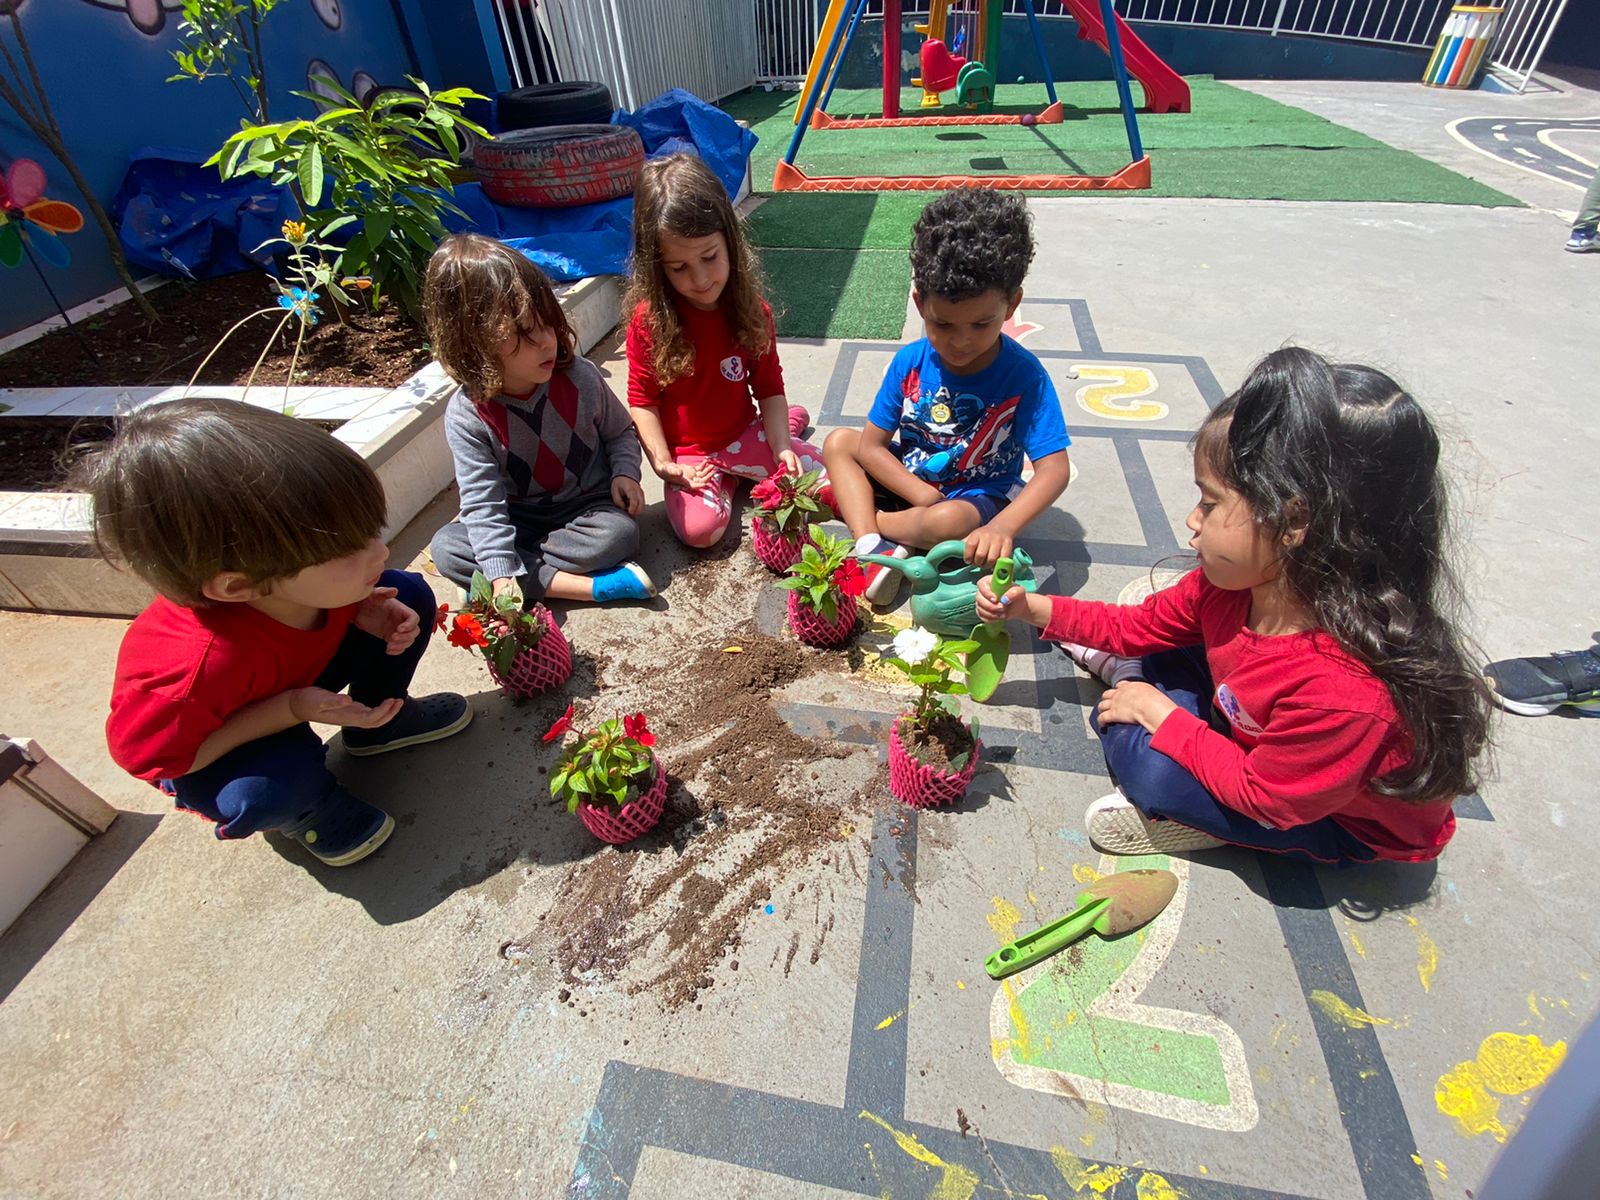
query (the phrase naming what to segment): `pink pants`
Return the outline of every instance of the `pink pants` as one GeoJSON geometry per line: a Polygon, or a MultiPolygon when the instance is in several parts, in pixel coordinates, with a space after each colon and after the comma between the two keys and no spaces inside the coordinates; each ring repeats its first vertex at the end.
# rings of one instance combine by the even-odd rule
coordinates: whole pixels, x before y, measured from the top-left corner
{"type": "MultiPolygon", "coordinates": [[[[687,545],[698,548],[710,547],[721,539],[733,514],[732,495],[740,480],[761,481],[779,470],[759,417],[726,447],[713,455],[674,452],[674,461],[687,466],[708,460],[720,469],[716,479],[696,492],[670,486],[665,489],[666,510],[674,532],[687,545]]],[[[822,451],[798,438],[810,419],[803,406],[789,407],[789,427],[793,448],[804,470],[823,469],[822,451]]]]}

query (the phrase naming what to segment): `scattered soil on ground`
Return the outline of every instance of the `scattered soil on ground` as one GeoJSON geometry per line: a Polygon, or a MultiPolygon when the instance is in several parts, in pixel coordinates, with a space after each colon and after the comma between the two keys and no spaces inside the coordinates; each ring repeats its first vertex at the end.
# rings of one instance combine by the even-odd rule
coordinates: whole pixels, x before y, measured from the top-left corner
{"type": "MultiPolygon", "coordinates": [[[[859,877],[872,808],[892,802],[872,748],[817,740],[795,734],[779,712],[783,689],[815,671],[846,671],[845,658],[757,632],[751,619],[760,590],[771,578],[742,550],[708,570],[706,562],[673,578],[697,609],[692,651],[662,654],[659,647],[608,644],[607,695],[574,723],[585,728],[619,706],[647,710],[671,779],[666,812],[658,829],[626,847],[604,850],[565,869],[538,930],[503,947],[507,959],[543,959],[553,965],[574,1006],[581,991],[614,985],[628,994],[653,994],[668,1010],[696,1002],[722,969],[731,971],[747,925],[776,897],[792,918],[801,905],[814,911],[808,959],[816,964],[834,919],[830,879],[847,867],[859,877]]],[[[802,951],[802,934],[792,933],[784,973],[802,951]]]]}
{"type": "MultiPolygon", "coordinates": [[[[186,385],[208,353],[236,323],[258,309],[271,308],[272,314],[255,317],[235,333],[209,362],[198,383],[242,386],[248,382],[255,362],[284,313],[277,305],[278,290],[262,272],[244,272],[208,280],[171,282],[147,294],[161,321],[152,326],[128,300],[64,329],[51,332],[0,357],[0,387],[127,386],[186,385]]],[[[324,298],[320,323],[306,331],[292,382],[298,386],[397,387],[429,361],[424,333],[387,304],[380,313],[352,312],[341,324],[324,298]]],[[[255,384],[284,386],[294,351],[298,321],[285,323],[255,378],[255,384]]]]}

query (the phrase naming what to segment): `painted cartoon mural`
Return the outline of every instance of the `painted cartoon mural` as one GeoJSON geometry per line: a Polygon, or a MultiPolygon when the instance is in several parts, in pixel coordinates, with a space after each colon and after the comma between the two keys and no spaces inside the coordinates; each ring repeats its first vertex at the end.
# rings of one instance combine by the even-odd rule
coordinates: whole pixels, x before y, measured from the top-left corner
{"type": "Polygon", "coordinates": [[[176,13],[182,10],[182,0],[83,0],[96,7],[124,12],[139,31],[152,36],[161,32],[166,26],[168,13],[176,13]]]}

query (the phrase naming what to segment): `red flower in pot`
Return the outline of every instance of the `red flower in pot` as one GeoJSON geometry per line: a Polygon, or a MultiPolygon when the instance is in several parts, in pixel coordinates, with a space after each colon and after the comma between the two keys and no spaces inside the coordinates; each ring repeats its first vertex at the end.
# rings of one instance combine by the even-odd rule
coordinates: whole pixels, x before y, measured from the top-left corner
{"type": "MultiPolygon", "coordinates": [[[[475,572],[467,605],[450,619],[449,643],[455,646],[482,651],[492,677],[509,695],[524,698],[543,693],[567,681],[572,671],[571,648],[546,607],[536,604],[525,610],[515,597],[494,595],[492,586],[482,572],[475,572]]],[[[441,606],[435,620],[438,628],[448,616],[448,606],[441,606]]]]}
{"type": "Polygon", "coordinates": [[[819,528],[812,532],[812,541],[804,546],[799,559],[788,568],[788,576],[776,585],[789,590],[788,623],[799,639],[808,644],[825,648],[836,648],[843,645],[856,630],[859,616],[857,600],[867,587],[867,576],[851,557],[855,546],[847,539],[834,537],[819,528]]]}
{"type": "Polygon", "coordinates": [[[775,573],[781,573],[799,559],[802,547],[811,540],[812,526],[835,518],[832,490],[818,469],[799,475],[781,470],[754,486],[751,496],[757,510],[751,522],[752,546],[758,559],[775,573]]]}
{"type": "MultiPolygon", "coordinates": [[[[575,744],[565,747],[549,781],[552,795],[566,803],[569,812],[576,812],[586,827],[600,839],[617,845],[634,839],[656,826],[664,810],[668,775],[653,753],[656,735],[649,730],[644,712],[603,721],[595,728],[583,733],[575,744]]],[[[563,736],[572,729],[572,705],[542,737],[547,743],[563,736]]]]}

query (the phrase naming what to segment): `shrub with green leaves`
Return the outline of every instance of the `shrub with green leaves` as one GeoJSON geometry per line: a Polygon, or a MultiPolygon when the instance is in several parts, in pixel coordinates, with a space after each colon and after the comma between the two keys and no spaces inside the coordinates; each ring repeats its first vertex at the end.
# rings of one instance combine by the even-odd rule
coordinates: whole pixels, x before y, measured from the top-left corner
{"type": "Polygon", "coordinates": [[[172,53],[180,71],[167,81],[202,80],[218,75],[228,80],[251,119],[263,123],[270,120],[266,76],[266,64],[261,35],[262,21],[283,0],[183,0],[179,28],[181,47],[172,53]]]}
{"type": "MultiPolygon", "coordinates": [[[[550,787],[553,797],[564,801],[569,812],[575,811],[582,800],[594,803],[614,802],[619,808],[636,799],[643,789],[655,759],[651,749],[657,738],[648,728],[646,715],[642,712],[601,722],[598,727],[583,734],[576,744],[565,748],[551,776],[550,787]]],[[[572,704],[543,737],[548,742],[571,730],[572,704]]]]}
{"type": "MultiPolygon", "coordinates": [[[[268,124],[247,124],[226,141],[206,165],[217,165],[224,179],[254,174],[291,189],[308,224],[323,236],[356,220],[361,226],[348,241],[336,269],[341,275],[369,277],[375,302],[390,296],[413,321],[421,321],[421,284],[429,257],[446,233],[443,216],[463,214],[448,198],[452,169],[459,165],[466,135],[487,136],[487,131],[461,114],[466,101],[484,98],[466,87],[433,92],[426,83],[411,78],[417,92],[385,91],[363,104],[330,80],[325,85],[343,103],[313,118],[268,124]]],[[[296,92],[310,101],[318,99],[309,93],[296,92]]]]}
{"type": "Polygon", "coordinates": [[[837,617],[840,599],[858,597],[864,592],[868,581],[858,563],[853,559],[854,543],[848,539],[836,537],[819,528],[812,528],[812,540],[802,548],[801,558],[788,568],[789,577],[776,582],[776,586],[796,592],[800,602],[827,621],[832,621],[837,617]]]}

